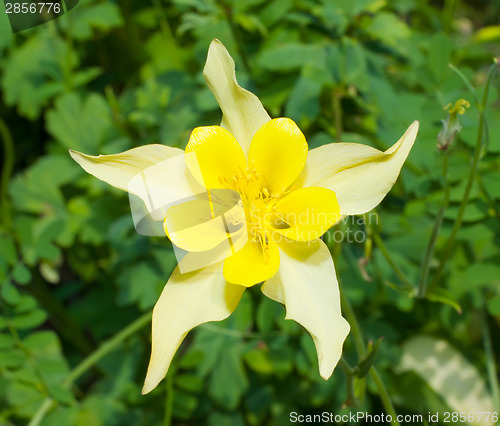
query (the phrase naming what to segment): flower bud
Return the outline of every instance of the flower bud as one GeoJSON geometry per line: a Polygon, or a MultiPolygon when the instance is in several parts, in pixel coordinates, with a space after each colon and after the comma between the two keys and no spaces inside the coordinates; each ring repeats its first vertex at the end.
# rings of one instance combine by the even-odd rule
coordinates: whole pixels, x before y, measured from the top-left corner
{"type": "Polygon", "coordinates": [[[437,148],[442,151],[445,151],[451,144],[454,140],[457,134],[461,129],[461,127],[458,119],[458,115],[463,115],[465,112],[465,108],[470,108],[470,103],[463,99],[458,99],[453,106],[451,102],[443,108],[448,111],[448,115],[446,119],[442,121],[443,127],[439,133],[437,139],[438,139],[437,148]]]}

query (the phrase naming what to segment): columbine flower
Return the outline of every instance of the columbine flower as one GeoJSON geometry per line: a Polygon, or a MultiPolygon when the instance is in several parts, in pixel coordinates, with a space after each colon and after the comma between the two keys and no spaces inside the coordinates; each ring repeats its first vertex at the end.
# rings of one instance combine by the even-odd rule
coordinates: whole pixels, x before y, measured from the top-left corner
{"type": "Polygon", "coordinates": [[[204,322],[224,320],[233,312],[246,288],[263,282],[261,289],[266,296],[286,306],[286,318],[294,320],[308,330],[314,341],[318,355],[320,375],[326,380],[330,377],[341,355],[343,343],[349,331],[349,325],[341,315],[339,291],[333,262],[328,247],[319,237],[344,216],[368,212],[380,203],[395,182],[416,137],[419,122],[414,122],[398,142],[384,153],[368,146],[350,143],[333,143],[308,151],[305,138],[294,122],[286,118],[270,119],[257,97],[237,84],[232,58],[220,42],[214,39],[209,50],[204,75],[223,112],[222,125],[194,129],[185,151],[162,145],[147,145],[118,154],[93,157],[71,150],[71,155],[86,171],[118,188],[129,191],[141,197],[153,218],[164,220],[165,231],[173,243],[194,255],[211,251],[221,243],[220,234],[231,240],[223,259],[212,260],[210,266],[182,274],[178,266],[168,281],[154,309],[152,327],[152,353],[143,392],[148,393],[162,380],[178,347],[191,329],[204,322]],[[234,208],[226,214],[221,228],[216,191],[233,193],[234,208]],[[201,184],[205,186],[205,198],[199,195],[201,184]],[[154,207],[171,205],[167,209],[154,207]],[[190,200],[179,204],[183,198],[190,200]]]}

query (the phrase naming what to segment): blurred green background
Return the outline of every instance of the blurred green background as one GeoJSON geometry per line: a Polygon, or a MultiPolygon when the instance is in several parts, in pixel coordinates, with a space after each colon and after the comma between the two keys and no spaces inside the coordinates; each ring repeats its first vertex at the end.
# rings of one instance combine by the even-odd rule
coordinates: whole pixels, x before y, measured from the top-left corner
{"type": "Polygon", "coordinates": [[[2,9],[0,36],[0,135],[2,142],[0,254],[0,425],[288,425],[290,412],[306,414],[386,411],[373,375],[355,379],[349,395],[346,374],[338,367],[328,382],[320,378],[312,339],[298,324],[284,320],[284,308],[263,296],[257,287],[246,293],[236,312],[227,321],[201,326],[189,334],[176,356],[168,376],[151,395],[140,396],[150,352],[149,314],[176,262],[168,239],[144,237],[134,231],[127,195],[86,174],[68,155],[68,149],[104,155],[155,142],[184,148],[193,127],[219,123],[221,114],[201,75],[211,38],[220,38],[235,59],[239,83],[257,94],[272,117],[287,116],[298,122],[312,148],[338,140],[365,143],[383,150],[395,143],[415,118],[421,121],[419,136],[396,184],[367,225],[357,220],[335,227],[326,238],[334,256],[345,310],[356,316],[361,338],[347,337],[343,357],[353,368],[364,356],[364,344],[383,338],[373,363],[398,413],[413,415],[439,412],[499,410],[497,372],[500,349],[500,115],[497,79],[493,79],[485,105],[483,137],[477,141],[483,92],[494,57],[500,55],[500,5],[499,1],[357,0],[114,1],[82,0],[70,13],[36,28],[12,34],[2,9]],[[462,129],[447,152],[437,152],[437,137],[448,114],[444,107],[463,97],[472,105],[459,117],[462,129]],[[333,233],[362,232],[362,241],[334,242],[333,233]]]}

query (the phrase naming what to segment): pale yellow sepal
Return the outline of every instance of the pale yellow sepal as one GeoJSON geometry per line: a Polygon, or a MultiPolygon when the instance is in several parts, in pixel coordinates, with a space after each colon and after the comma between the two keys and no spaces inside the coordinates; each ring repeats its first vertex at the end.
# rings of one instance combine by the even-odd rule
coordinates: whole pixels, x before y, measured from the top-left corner
{"type": "Polygon", "coordinates": [[[257,96],[239,86],[236,79],[234,61],[222,43],[218,40],[214,39],[209,48],[207,59],[203,73],[209,88],[216,99],[223,113],[221,126],[225,128],[231,132],[242,147],[246,155],[250,146],[251,139],[258,129],[270,119],[257,96]]]}
{"type": "Polygon", "coordinates": [[[294,186],[304,187],[313,186],[325,187],[335,191],[342,215],[349,215],[366,213],[379,204],[393,186],[412,147],[418,132],[419,124],[416,120],[407,130],[398,142],[384,152],[379,151],[366,145],[350,143],[334,143],[322,146],[310,151],[305,169],[294,186]]]}
{"type": "Polygon", "coordinates": [[[332,258],[328,248],[321,239],[314,242],[302,243],[295,242],[291,243],[285,242],[279,244],[280,250],[280,268],[276,275],[264,283],[261,290],[265,295],[286,305],[286,319],[291,319],[302,325],[311,335],[315,344],[318,356],[320,376],[326,381],[331,375],[341,356],[344,341],[348,334],[350,329],[349,325],[341,314],[339,289],[332,258]]]}
{"type": "Polygon", "coordinates": [[[152,353],[142,393],[146,394],[153,390],[165,376],[175,353],[189,331],[200,324],[211,321],[219,321],[228,317],[234,311],[246,287],[226,283],[222,273],[222,263],[218,264],[200,271],[184,274],[180,274],[177,267],[170,277],[153,311],[152,328],[152,353]]]}
{"type": "MultiPolygon", "coordinates": [[[[187,168],[184,157],[184,151],[168,146],[157,144],[138,147],[118,154],[93,156],[70,150],[70,155],[86,172],[115,187],[139,196],[144,202],[150,213],[169,204],[192,196],[203,189],[202,185],[197,184],[187,168]]],[[[159,212],[155,219],[163,220],[164,215],[159,212]]]]}

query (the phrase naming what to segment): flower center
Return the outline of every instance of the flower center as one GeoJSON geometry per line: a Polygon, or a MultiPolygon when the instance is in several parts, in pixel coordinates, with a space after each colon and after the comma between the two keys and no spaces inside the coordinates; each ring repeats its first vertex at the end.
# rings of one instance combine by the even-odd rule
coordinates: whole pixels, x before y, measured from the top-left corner
{"type": "MultiPolygon", "coordinates": [[[[276,218],[276,203],[282,194],[272,194],[264,185],[264,179],[250,163],[250,167],[244,169],[240,169],[239,173],[234,176],[230,179],[224,178],[218,180],[227,188],[234,190],[239,193],[244,210],[249,240],[260,244],[264,253],[267,254],[272,237],[273,231],[273,227],[289,226],[281,220],[276,218]]],[[[241,222],[241,218],[228,218],[234,225],[238,222],[241,222]]]]}

